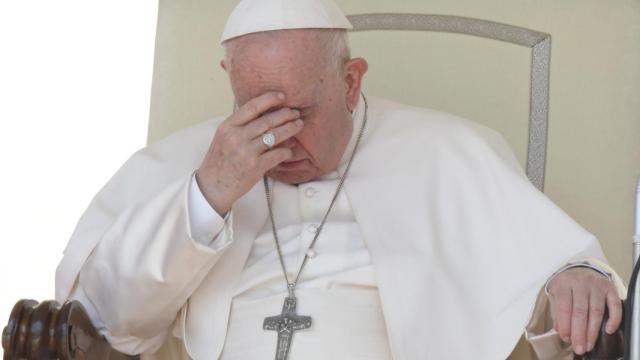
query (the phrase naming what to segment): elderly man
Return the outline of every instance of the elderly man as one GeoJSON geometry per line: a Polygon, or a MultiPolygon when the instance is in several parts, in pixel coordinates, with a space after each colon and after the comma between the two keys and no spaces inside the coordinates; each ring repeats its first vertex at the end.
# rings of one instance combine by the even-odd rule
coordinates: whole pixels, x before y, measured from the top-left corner
{"type": "Polygon", "coordinates": [[[572,349],[581,354],[593,347],[606,306],[611,314],[606,331],[616,331],[621,319],[620,281],[606,265],[597,241],[572,221],[529,183],[503,140],[495,132],[454,116],[363,96],[360,88],[368,66],[364,59],[350,57],[345,38],[350,23],[330,0],[247,0],[240,3],[230,18],[222,38],[227,54],[221,65],[228,72],[237,107],[233,114],[182,131],[136,153],[95,198],[78,225],[57,271],[57,300],[77,299],[85,304],[93,320],[116,349],[133,354],[152,354],[165,344],[172,357],[203,359],[325,359],[506,359],[529,323],[527,336],[541,358],[562,358],[572,349]]]}

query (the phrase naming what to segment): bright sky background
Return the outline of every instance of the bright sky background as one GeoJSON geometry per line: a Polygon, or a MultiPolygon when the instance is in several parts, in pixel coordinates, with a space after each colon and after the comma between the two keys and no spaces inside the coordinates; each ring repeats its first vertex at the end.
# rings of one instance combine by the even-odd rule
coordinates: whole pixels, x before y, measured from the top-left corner
{"type": "Polygon", "coordinates": [[[21,298],[31,298],[40,301],[54,298],[54,273],[63,251],[78,219],[93,196],[128,157],[146,143],[158,1],[33,0],[0,2],[0,330],[5,326],[13,304],[21,298]]]}

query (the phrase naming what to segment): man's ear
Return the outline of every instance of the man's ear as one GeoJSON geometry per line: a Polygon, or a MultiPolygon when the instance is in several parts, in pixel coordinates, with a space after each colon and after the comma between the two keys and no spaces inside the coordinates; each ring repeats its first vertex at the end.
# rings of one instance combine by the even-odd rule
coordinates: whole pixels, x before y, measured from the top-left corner
{"type": "Polygon", "coordinates": [[[350,112],[354,110],[358,102],[361,91],[362,81],[363,78],[368,69],[368,62],[363,58],[355,58],[350,60],[345,64],[344,79],[346,90],[346,102],[348,109],[350,112]]]}
{"type": "Polygon", "coordinates": [[[226,72],[227,71],[225,61],[223,60],[221,60],[219,64],[222,69],[226,72]]]}

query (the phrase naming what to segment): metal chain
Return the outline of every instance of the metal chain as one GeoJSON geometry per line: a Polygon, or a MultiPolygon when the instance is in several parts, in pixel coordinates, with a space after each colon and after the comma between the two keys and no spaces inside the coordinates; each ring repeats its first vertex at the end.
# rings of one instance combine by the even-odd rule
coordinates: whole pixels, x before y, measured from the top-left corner
{"type": "Polygon", "coordinates": [[[306,252],[297,274],[294,282],[290,282],[284,261],[280,244],[277,233],[272,207],[272,194],[268,182],[268,178],[264,175],[263,180],[271,225],[278,255],[287,285],[287,289],[291,297],[294,297],[294,291],[309,257],[309,251],[312,250],[327,219],[343,186],[355,154],[364,132],[365,126],[367,121],[368,109],[368,104],[365,96],[362,94],[365,106],[363,122],[347,165],[343,174],[339,179],[339,183],[329,206],[306,252]]]}

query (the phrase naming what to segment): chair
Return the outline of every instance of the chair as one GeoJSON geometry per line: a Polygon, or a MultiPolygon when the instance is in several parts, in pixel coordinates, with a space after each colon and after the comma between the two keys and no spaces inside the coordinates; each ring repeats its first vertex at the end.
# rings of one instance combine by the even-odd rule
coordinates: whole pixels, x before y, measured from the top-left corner
{"type": "MultiPolygon", "coordinates": [[[[610,262],[625,279],[630,275],[629,241],[632,233],[633,191],[640,161],[640,102],[637,96],[640,90],[640,4],[633,0],[605,3],[589,0],[559,2],[550,0],[506,2],[497,0],[475,1],[420,0],[389,1],[336,0],[344,11],[351,14],[380,13],[446,14],[454,17],[416,16],[400,31],[372,31],[371,24],[359,17],[353,19],[357,29],[350,36],[353,56],[365,56],[370,65],[364,84],[366,94],[382,96],[406,103],[447,111],[492,127],[507,139],[533,183],[588,230],[599,238],[610,262]],[[533,81],[531,77],[544,79],[545,68],[531,66],[547,49],[551,45],[549,74],[547,140],[546,152],[542,136],[545,127],[537,110],[545,99],[543,82],[533,81]],[[514,26],[531,36],[511,43],[504,29],[514,26]],[[420,31],[416,31],[418,17],[426,21],[420,31]],[[467,18],[467,24],[443,19],[467,18]],[[529,131],[530,120],[539,131],[529,131]],[[542,42],[548,34],[552,43],[542,42]],[[487,25],[483,19],[499,24],[487,25]],[[475,33],[486,37],[464,35],[475,33]]],[[[230,110],[233,99],[225,72],[211,65],[223,58],[222,48],[209,45],[218,42],[226,16],[235,4],[235,0],[222,0],[214,4],[201,1],[178,7],[161,3],[149,138],[153,141],[181,128],[230,110]]],[[[532,358],[522,342],[512,359],[532,358]]],[[[387,21],[393,17],[374,15],[387,21]]],[[[380,25],[388,28],[389,21],[380,25]]]]}
{"type": "MultiPolygon", "coordinates": [[[[640,114],[640,105],[629,93],[640,93],[640,68],[623,56],[627,49],[636,60],[640,57],[637,35],[617,36],[620,43],[607,45],[607,52],[600,50],[601,43],[592,39],[605,39],[609,35],[634,33],[630,29],[640,30],[640,6],[630,1],[605,6],[592,0],[585,0],[572,9],[550,2],[520,3],[521,8],[530,10],[525,15],[502,4],[483,3],[484,9],[468,2],[469,11],[445,1],[374,4],[347,0],[338,3],[349,13],[400,8],[412,12],[447,13],[461,16],[380,14],[351,16],[356,29],[351,37],[355,56],[364,54],[372,65],[364,87],[367,93],[379,94],[402,101],[446,110],[484,123],[501,131],[514,148],[532,182],[600,237],[616,268],[628,270],[627,244],[621,242],[631,230],[631,205],[621,201],[633,188],[632,164],[638,157],[624,155],[640,153],[640,138],[629,135],[640,128],[632,119],[640,114]],[[389,75],[380,69],[415,68],[419,76],[398,75],[403,88],[388,86],[389,75]],[[619,129],[612,137],[597,120],[610,113],[619,129]],[[616,55],[614,59],[623,69],[599,69],[608,52],[616,55]],[[585,29],[584,24],[599,18],[602,30],[585,29]],[[594,89],[584,87],[583,75],[599,81],[594,89]],[[492,75],[505,73],[502,85],[489,81],[492,75]],[[588,131],[578,136],[572,131],[581,121],[588,131]],[[609,149],[590,149],[591,144],[602,145],[614,138],[618,141],[608,144],[609,149]],[[477,95],[465,95],[456,91],[464,87],[477,90],[477,95]],[[567,21],[584,26],[578,32],[568,28],[567,21]],[[454,50],[458,46],[473,51],[474,56],[462,56],[463,50],[454,50]],[[557,14],[550,16],[538,7],[554,8],[557,14]],[[607,10],[623,16],[601,19],[607,10]],[[402,32],[382,33],[364,30],[395,29],[402,32]],[[563,17],[571,10],[578,12],[574,18],[563,17]],[[467,68],[476,68],[481,74],[470,75],[467,68]],[[593,165],[604,170],[599,173],[590,172],[593,165]],[[554,46],[553,57],[549,51],[552,38],[554,46]],[[608,75],[616,77],[617,82],[607,81],[608,75]],[[406,33],[413,30],[420,30],[428,33],[406,33]],[[587,12],[588,6],[601,11],[587,12]],[[584,50],[577,48],[577,42],[583,43],[584,50]],[[407,59],[415,66],[404,66],[407,59]],[[456,71],[448,73],[443,65],[456,71]],[[595,76],[588,70],[600,70],[595,76]],[[583,161],[584,156],[591,158],[592,162],[583,161]],[[475,35],[478,39],[459,35],[475,35]],[[402,53],[394,58],[390,53],[402,53]],[[607,172],[615,175],[609,180],[607,172]],[[403,65],[390,67],[395,62],[403,65]]],[[[212,47],[221,31],[224,17],[236,1],[227,0],[215,3],[195,0],[182,5],[161,1],[160,5],[149,136],[151,142],[183,127],[229,111],[233,102],[223,73],[211,65],[221,58],[221,50],[212,47]]],[[[54,303],[45,302],[35,309],[35,302],[18,302],[3,336],[4,355],[28,356],[30,349],[49,349],[51,357],[73,358],[73,350],[81,343],[105,356],[127,358],[110,349],[91,327],[78,304],[68,303],[57,309],[54,303]],[[53,325],[54,337],[27,335],[29,328],[38,330],[36,323],[53,325]]],[[[615,352],[621,336],[601,336],[597,349],[615,352]]],[[[527,359],[533,356],[521,346],[510,359],[527,359]]]]}

